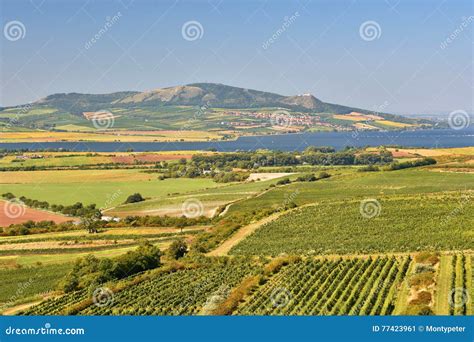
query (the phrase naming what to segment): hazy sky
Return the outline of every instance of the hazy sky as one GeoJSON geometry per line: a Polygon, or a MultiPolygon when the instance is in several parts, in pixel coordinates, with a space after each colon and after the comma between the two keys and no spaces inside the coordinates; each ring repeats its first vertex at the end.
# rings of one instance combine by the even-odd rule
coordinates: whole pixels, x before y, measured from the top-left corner
{"type": "Polygon", "coordinates": [[[323,101],[397,113],[426,113],[461,109],[469,111],[473,110],[473,42],[474,12],[472,0],[441,1],[436,0],[310,1],[229,1],[225,0],[163,1],[125,0],[119,1],[1,0],[1,106],[27,103],[53,93],[63,92],[104,93],[123,90],[143,90],[199,82],[214,82],[290,95],[310,92],[323,101]],[[182,26],[192,21],[188,32],[182,26]]]}

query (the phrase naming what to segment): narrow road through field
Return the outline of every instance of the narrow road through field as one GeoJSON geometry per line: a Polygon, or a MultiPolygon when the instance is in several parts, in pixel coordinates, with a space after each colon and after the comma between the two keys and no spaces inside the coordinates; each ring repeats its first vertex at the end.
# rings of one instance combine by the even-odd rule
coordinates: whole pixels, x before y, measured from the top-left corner
{"type": "Polygon", "coordinates": [[[209,256],[226,256],[231,249],[232,248],[264,224],[273,221],[285,212],[278,212],[267,217],[259,221],[250,224],[241,228],[234,234],[215,249],[207,254],[209,256]]]}
{"type": "Polygon", "coordinates": [[[42,302],[42,300],[38,300],[36,301],[23,304],[22,304],[5,309],[2,313],[2,315],[14,315],[21,311],[25,310],[29,308],[42,302]]]}

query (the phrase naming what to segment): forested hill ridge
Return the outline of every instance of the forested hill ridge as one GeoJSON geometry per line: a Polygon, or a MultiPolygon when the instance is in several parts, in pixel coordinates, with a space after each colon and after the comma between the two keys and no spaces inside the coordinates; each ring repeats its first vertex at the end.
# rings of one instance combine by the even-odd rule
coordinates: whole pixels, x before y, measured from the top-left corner
{"type": "MultiPolygon", "coordinates": [[[[100,130],[167,131],[180,130],[208,132],[202,136],[202,140],[217,139],[224,137],[254,134],[264,134],[307,131],[409,129],[432,127],[434,123],[428,120],[413,119],[372,110],[361,109],[337,104],[326,103],[310,94],[286,96],[273,93],[212,83],[194,83],[187,85],[155,89],[143,92],[127,91],[104,94],[59,93],[51,95],[32,103],[14,107],[0,108],[0,127],[5,131],[45,130],[49,131],[82,132],[96,132],[99,125],[100,130]],[[94,119],[101,122],[94,125],[94,119]]],[[[196,137],[183,137],[190,140],[196,137]]]]}
{"type": "Polygon", "coordinates": [[[370,113],[371,111],[335,104],[326,103],[309,94],[286,96],[268,92],[212,83],[194,83],[188,85],[160,88],[143,92],[127,91],[103,94],[57,93],[36,101],[32,105],[49,106],[69,112],[80,114],[84,111],[99,110],[115,105],[144,106],[205,106],[223,108],[250,108],[277,107],[310,112],[329,112],[341,114],[347,114],[354,111],[366,113],[370,113]]]}
{"type": "Polygon", "coordinates": [[[326,103],[309,94],[290,96],[285,96],[268,92],[229,86],[228,85],[209,83],[195,83],[189,85],[166,88],[161,88],[146,92],[134,94],[123,99],[117,102],[124,104],[136,103],[162,105],[179,105],[202,106],[225,108],[252,108],[275,107],[285,108],[292,110],[311,112],[320,112],[349,113],[355,111],[367,111],[350,107],[326,103]]]}

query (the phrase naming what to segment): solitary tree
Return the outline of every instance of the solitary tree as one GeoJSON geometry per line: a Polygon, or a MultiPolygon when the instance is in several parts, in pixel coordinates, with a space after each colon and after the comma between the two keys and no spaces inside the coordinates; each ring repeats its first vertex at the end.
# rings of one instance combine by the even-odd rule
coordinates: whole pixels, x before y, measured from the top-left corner
{"type": "Polygon", "coordinates": [[[88,232],[89,233],[97,233],[100,225],[101,214],[100,211],[95,211],[97,212],[87,214],[81,217],[81,224],[88,232]]]}
{"type": "Polygon", "coordinates": [[[174,259],[176,260],[183,257],[187,252],[188,251],[188,247],[186,243],[183,239],[178,239],[173,242],[170,246],[168,250],[169,256],[174,259]]]}
{"type": "Polygon", "coordinates": [[[125,202],[125,204],[130,203],[134,203],[143,201],[144,199],[141,195],[140,193],[135,193],[132,195],[128,196],[128,197],[125,202]]]}

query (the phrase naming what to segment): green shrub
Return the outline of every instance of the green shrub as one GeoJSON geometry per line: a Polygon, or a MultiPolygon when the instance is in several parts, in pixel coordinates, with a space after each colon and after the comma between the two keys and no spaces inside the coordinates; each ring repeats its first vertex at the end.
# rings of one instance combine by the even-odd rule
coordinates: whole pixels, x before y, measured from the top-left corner
{"type": "Polygon", "coordinates": [[[284,178],[280,180],[275,184],[278,185],[283,185],[291,183],[291,182],[289,178],[284,178]]]}
{"type": "Polygon", "coordinates": [[[171,258],[176,260],[185,256],[188,251],[188,247],[184,240],[182,239],[178,239],[174,241],[173,241],[169,248],[168,249],[168,254],[171,258]]]}
{"type": "Polygon", "coordinates": [[[323,179],[331,177],[332,176],[328,173],[323,171],[324,172],[320,172],[318,176],[318,179],[323,179]]]}
{"type": "Polygon", "coordinates": [[[409,305],[406,310],[405,313],[405,315],[412,315],[410,316],[419,315],[432,315],[434,314],[432,310],[429,306],[425,305],[409,305]]]}
{"type": "Polygon", "coordinates": [[[130,203],[134,203],[144,201],[144,199],[141,195],[140,193],[136,193],[129,196],[128,197],[124,203],[126,204],[130,203]]]}
{"type": "Polygon", "coordinates": [[[435,272],[435,270],[432,265],[422,264],[416,264],[415,267],[414,273],[419,274],[417,273],[431,272],[435,272]]]}
{"type": "Polygon", "coordinates": [[[417,294],[416,298],[412,299],[409,304],[412,305],[428,305],[431,303],[432,297],[431,293],[427,291],[421,291],[417,294]]]}
{"type": "Polygon", "coordinates": [[[369,166],[365,166],[358,169],[358,172],[375,172],[380,171],[379,167],[374,165],[367,165],[369,166]]]}
{"type": "Polygon", "coordinates": [[[298,177],[297,177],[296,181],[301,182],[312,182],[317,180],[316,176],[313,174],[304,174],[306,175],[302,175],[298,177]]]}
{"type": "Polygon", "coordinates": [[[415,262],[423,264],[429,264],[434,265],[438,263],[439,261],[439,253],[429,252],[421,252],[414,256],[414,258],[415,262]]]}
{"type": "Polygon", "coordinates": [[[147,241],[143,241],[136,250],[130,251],[125,254],[113,259],[105,258],[98,259],[96,256],[90,255],[77,259],[71,272],[64,277],[60,284],[60,289],[66,292],[70,292],[90,287],[95,287],[102,283],[116,279],[121,279],[146,270],[155,268],[160,266],[161,250],[147,241]]]}
{"type": "Polygon", "coordinates": [[[422,273],[419,273],[411,276],[409,280],[409,286],[417,288],[418,287],[427,287],[433,284],[434,284],[434,273],[432,272],[426,272],[422,273]]]}

